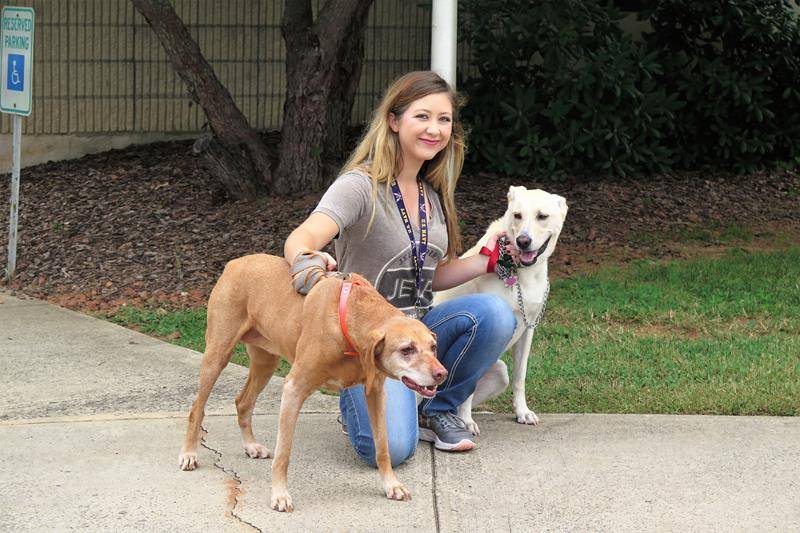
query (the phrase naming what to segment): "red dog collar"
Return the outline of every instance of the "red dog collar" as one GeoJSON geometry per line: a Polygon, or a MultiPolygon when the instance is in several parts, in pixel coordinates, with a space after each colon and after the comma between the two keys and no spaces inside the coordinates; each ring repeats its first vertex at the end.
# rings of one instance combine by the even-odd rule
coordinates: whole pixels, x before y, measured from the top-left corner
{"type": "Polygon", "coordinates": [[[357,282],[344,282],[341,289],[338,312],[341,328],[345,339],[350,349],[350,350],[344,352],[345,355],[355,357],[359,355],[355,349],[348,335],[346,322],[347,306],[347,301],[353,285],[363,285],[363,283],[357,282]]]}
{"type": "Polygon", "coordinates": [[[500,252],[500,246],[499,241],[495,246],[494,250],[490,250],[488,247],[484,246],[480,249],[479,254],[484,255],[489,257],[489,261],[487,265],[486,272],[491,273],[496,271],[496,264],[499,258],[500,252]]]}

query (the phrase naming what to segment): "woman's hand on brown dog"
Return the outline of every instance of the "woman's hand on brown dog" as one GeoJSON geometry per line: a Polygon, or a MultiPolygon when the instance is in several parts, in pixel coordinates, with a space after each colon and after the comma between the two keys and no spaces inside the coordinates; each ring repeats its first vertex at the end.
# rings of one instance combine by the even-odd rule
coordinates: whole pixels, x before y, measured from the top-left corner
{"type": "Polygon", "coordinates": [[[292,277],[292,283],[295,290],[302,295],[307,295],[316,283],[326,276],[328,272],[332,272],[336,270],[337,264],[335,260],[330,254],[313,250],[302,250],[295,258],[290,270],[292,277]]]}

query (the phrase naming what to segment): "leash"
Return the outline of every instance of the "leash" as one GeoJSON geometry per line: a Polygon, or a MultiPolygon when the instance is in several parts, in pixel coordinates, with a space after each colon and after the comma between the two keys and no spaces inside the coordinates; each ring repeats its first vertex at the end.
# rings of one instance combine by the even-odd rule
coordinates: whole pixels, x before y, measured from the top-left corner
{"type": "MultiPolygon", "coordinates": [[[[506,245],[510,243],[507,236],[503,236],[498,240],[496,245],[499,249],[499,256],[496,262],[495,269],[498,276],[508,288],[516,287],[517,301],[523,321],[527,329],[532,330],[536,328],[542,319],[545,311],[550,289],[550,284],[548,279],[541,309],[534,321],[532,322],[528,319],[523,299],[521,286],[518,281],[518,269],[521,267],[515,263],[512,255],[505,250],[506,245]]],[[[534,260],[534,264],[543,250],[548,244],[550,239],[548,238],[539,250],[534,260]]]]}
{"type": "Polygon", "coordinates": [[[523,321],[527,329],[533,330],[538,326],[544,314],[546,307],[550,289],[550,284],[548,279],[540,312],[532,323],[528,320],[523,300],[521,288],[518,282],[516,285],[517,299],[523,321]]]}
{"type": "Polygon", "coordinates": [[[345,339],[350,349],[345,351],[344,354],[348,356],[355,357],[359,355],[355,349],[348,335],[346,322],[347,306],[347,302],[352,289],[353,285],[364,285],[363,283],[358,281],[352,282],[345,281],[343,282],[340,294],[338,310],[340,325],[345,339]]]}

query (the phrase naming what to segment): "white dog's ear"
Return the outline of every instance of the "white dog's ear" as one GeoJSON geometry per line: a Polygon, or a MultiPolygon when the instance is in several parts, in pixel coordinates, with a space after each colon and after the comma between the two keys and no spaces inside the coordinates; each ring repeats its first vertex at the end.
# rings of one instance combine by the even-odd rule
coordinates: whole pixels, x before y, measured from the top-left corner
{"type": "Polygon", "coordinates": [[[562,196],[553,194],[553,195],[556,199],[561,210],[562,218],[562,219],[565,218],[568,210],[568,207],[566,199],[562,196]]]}
{"type": "Polygon", "coordinates": [[[528,189],[525,188],[527,187],[521,186],[510,186],[508,192],[507,196],[508,200],[509,203],[513,201],[515,195],[528,189]]]}

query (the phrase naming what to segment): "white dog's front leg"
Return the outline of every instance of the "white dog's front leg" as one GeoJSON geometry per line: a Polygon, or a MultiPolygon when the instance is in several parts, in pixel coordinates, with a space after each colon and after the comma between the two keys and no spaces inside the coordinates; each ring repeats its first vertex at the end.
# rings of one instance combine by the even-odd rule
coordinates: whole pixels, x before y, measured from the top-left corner
{"type": "Polygon", "coordinates": [[[513,366],[513,403],[518,423],[538,425],[539,420],[536,414],[528,408],[525,395],[525,382],[527,371],[527,367],[533,336],[533,330],[526,329],[522,336],[512,348],[513,366]]]}

